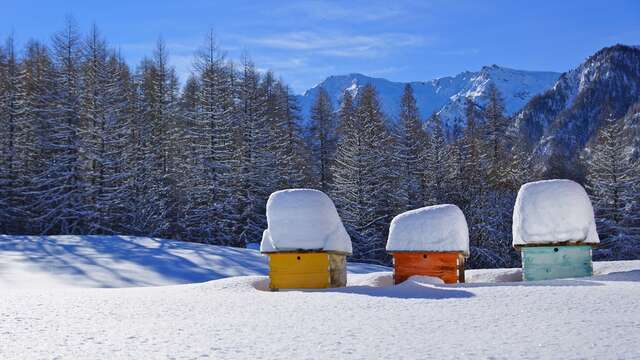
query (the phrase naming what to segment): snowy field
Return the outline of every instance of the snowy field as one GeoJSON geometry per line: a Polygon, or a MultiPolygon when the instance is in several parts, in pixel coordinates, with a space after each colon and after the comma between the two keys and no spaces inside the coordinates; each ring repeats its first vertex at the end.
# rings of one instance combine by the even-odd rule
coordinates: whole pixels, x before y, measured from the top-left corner
{"type": "Polygon", "coordinates": [[[467,270],[468,284],[444,285],[429,278],[414,278],[393,287],[389,269],[373,265],[349,264],[349,287],[341,289],[267,292],[267,260],[256,251],[133,237],[16,237],[0,236],[0,359],[187,358],[245,359],[386,358],[410,359],[489,358],[555,358],[640,359],[640,261],[594,263],[596,276],[589,278],[521,283],[519,269],[467,270]]]}

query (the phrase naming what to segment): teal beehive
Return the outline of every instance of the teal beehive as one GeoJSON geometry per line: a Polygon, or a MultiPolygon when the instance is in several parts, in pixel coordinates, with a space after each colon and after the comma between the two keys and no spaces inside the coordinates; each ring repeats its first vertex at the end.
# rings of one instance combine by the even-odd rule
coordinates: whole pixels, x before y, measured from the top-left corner
{"type": "Polygon", "coordinates": [[[593,272],[592,268],[591,251],[591,246],[548,246],[522,247],[521,251],[523,268],[523,280],[528,281],[545,280],[562,278],[581,277],[591,276],[593,272]]]}
{"type": "Polygon", "coordinates": [[[599,243],[591,202],[583,188],[578,184],[569,180],[549,180],[524,184],[520,189],[514,209],[513,220],[513,245],[522,252],[523,280],[528,281],[590,276],[593,272],[591,252],[593,246],[599,243]]]}

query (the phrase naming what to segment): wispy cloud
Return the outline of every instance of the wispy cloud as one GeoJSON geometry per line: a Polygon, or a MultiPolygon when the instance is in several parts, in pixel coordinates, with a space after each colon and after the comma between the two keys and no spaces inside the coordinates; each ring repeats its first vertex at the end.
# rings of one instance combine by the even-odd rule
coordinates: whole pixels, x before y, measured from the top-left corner
{"type": "Polygon", "coordinates": [[[375,35],[360,35],[326,34],[311,32],[286,32],[288,33],[277,34],[256,38],[244,38],[245,42],[253,45],[276,49],[304,51],[322,55],[340,57],[368,57],[380,55],[394,48],[413,47],[432,43],[435,39],[417,35],[402,33],[387,33],[375,35]]]}
{"type": "Polygon", "coordinates": [[[304,17],[313,18],[320,20],[339,20],[351,22],[358,22],[379,21],[389,19],[395,19],[405,17],[410,14],[409,10],[399,3],[393,4],[386,2],[383,4],[377,4],[369,2],[332,2],[324,1],[310,0],[308,1],[298,1],[288,5],[282,6],[276,10],[280,13],[293,14],[304,17]]]}
{"type": "Polygon", "coordinates": [[[461,49],[450,49],[437,51],[438,54],[445,55],[459,56],[474,55],[480,53],[480,49],[476,48],[465,48],[461,49]]]}

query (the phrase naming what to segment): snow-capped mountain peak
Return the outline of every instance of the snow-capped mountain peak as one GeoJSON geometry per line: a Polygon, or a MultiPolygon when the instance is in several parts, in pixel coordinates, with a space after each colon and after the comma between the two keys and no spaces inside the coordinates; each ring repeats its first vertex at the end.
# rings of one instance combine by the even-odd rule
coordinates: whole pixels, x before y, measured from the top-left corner
{"type": "MultiPolygon", "coordinates": [[[[531,97],[544,91],[551,87],[558,78],[559,73],[515,70],[494,65],[482,67],[478,72],[465,71],[455,76],[444,77],[427,81],[420,81],[410,82],[422,117],[426,118],[434,112],[438,112],[447,126],[451,127],[457,122],[462,122],[464,110],[464,101],[466,97],[472,97],[481,107],[486,101],[486,93],[490,84],[494,83],[504,98],[507,113],[511,114],[522,108],[531,97]]],[[[345,90],[349,91],[353,96],[357,96],[358,90],[368,84],[374,85],[378,93],[383,111],[392,119],[399,113],[400,101],[406,83],[390,81],[386,79],[369,77],[358,73],[344,75],[330,76],[321,83],[305,92],[299,99],[304,118],[308,119],[311,107],[320,88],[324,88],[328,93],[334,105],[334,109],[338,109],[341,98],[345,90]]]]}
{"type": "Polygon", "coordinates": [[[640,51],[636,47],[616,45],[598,51],[577,67],[563,74],[549,91],[532,99],[514,118],[514,125],[535,147],[538,154],[546,155],[559,154],[570,157],[582,150],[594,137],[602,124],[602,120],[609,117],[618,118],[623,117],[630,107],[638,102],[640,91],[640,51]]]}

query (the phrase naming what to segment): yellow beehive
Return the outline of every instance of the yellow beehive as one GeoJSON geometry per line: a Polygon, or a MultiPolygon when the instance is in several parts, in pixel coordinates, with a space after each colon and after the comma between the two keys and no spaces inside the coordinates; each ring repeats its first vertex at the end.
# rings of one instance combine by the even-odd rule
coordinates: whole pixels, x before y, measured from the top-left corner
{"type": "Polygon", "coordinates": [[[269,268],[270,288],[274,290],[283,289],[343,287],[347,283],[346,264],[346,256],[351,253],[351,243],[332,201],[323,192],[307,189],[291,189],[272,193],[267,203],[267,216],[268,228],[264,231],[261,246],[261,252],[269,257],[269,268]]]}
{"type": "Polygon", "coordinates": [[[270,270],[269,275],[271,289],[302,288],[317,288],[340,287],[346,286],[346,255],[337,253],[319,251],[317,252],[301,252],[286,252],[268,253],[270,270]]]}

